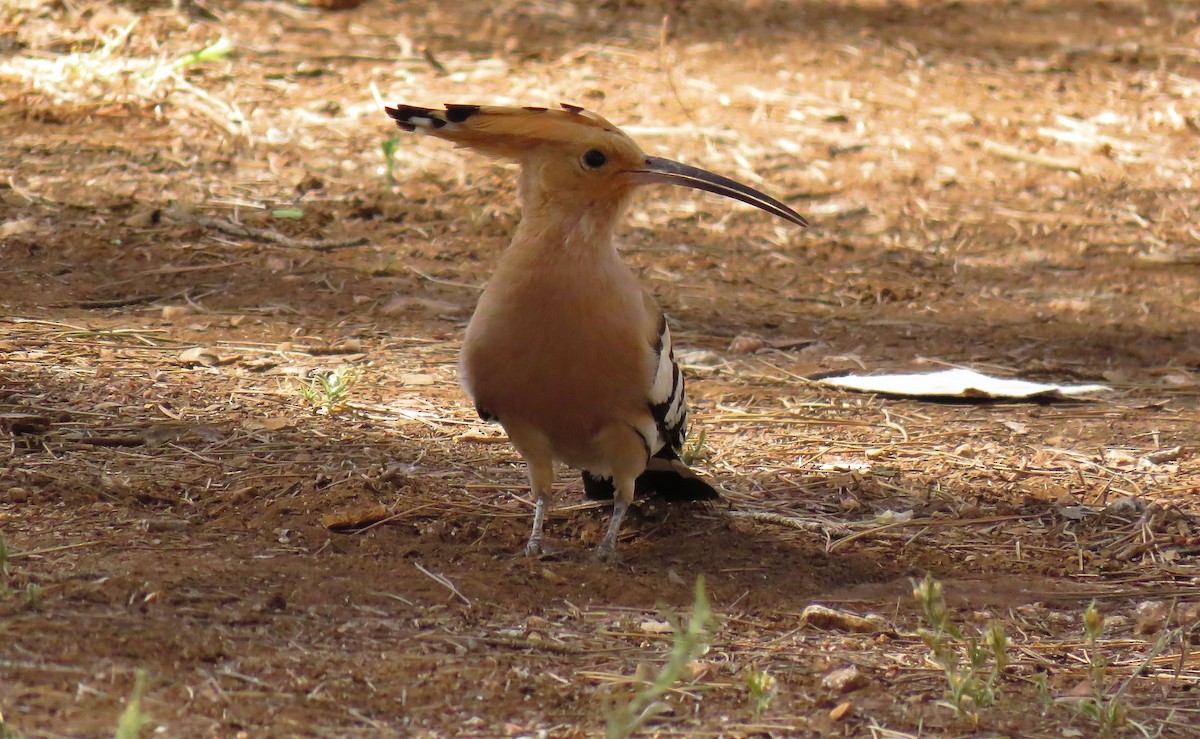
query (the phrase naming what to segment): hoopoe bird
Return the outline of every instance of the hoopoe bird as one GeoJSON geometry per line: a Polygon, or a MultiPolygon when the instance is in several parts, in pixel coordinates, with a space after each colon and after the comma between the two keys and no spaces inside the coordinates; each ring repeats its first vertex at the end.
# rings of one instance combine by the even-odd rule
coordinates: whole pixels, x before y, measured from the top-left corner
{"type": "Polygon", "coordinates": [[[602,559],[613,559],[621,523],[638,490],[653,490],[667,497],[697,499],[718,497],[716,491],[692,472],[679,458],[687,427],[686,385],[674,354],[666,317],[617,253],[613,234],[636,187],[660,182],[694,188],[740,200],[800,226],[808,225],[804,218],[782,202],[741,183],[692,166],[646,155],[630,137],[599,115],[563,103],[560,108],[447,105],[442,109],[400,105],[385,110],[402,130],[430,135],[481,153],[518,162],[521,218],[510,246],[503,253],[467,327],[459,365],[459,378],[483,420],[499,422],[526,464],[535,510],[526,555],[543,552],[543,523],[554,493],[556,460],[580,470],[588,498],[614,498],[613,516],[596,553],[602,559]]]}

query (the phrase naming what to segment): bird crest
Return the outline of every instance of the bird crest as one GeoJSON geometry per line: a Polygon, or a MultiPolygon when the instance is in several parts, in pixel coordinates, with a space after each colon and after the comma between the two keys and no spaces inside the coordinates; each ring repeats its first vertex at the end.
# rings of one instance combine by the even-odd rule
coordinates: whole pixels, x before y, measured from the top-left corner
{"type": "Polygon", "coordinates": [[[618,146],[640,152],[635,143],[622,131],[604,118],[581,107],[560,102],[560,108],[498,106],[446,104],[443,110],[406,105],[384,108],[402,130],[426,134],[495,156],[519,159],[528,151],[543,145],[584,146],[618,146]]]}

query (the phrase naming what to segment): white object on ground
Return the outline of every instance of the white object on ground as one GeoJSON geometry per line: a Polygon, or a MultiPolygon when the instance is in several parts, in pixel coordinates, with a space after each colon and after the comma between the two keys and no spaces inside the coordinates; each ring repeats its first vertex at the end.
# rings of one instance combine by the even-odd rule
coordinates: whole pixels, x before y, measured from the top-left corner
{"type": "Polygon", "coordinates": [[[871,376],[847,375],[822,379],[819,383],[849,390],[915,397],[947,397],[989,399],[1056,399],[1069,398],[1112,390],[1105,385],[1061,385],[991,377],[969,369],[952,369],[932,373],[876,375],[871,376]]]}

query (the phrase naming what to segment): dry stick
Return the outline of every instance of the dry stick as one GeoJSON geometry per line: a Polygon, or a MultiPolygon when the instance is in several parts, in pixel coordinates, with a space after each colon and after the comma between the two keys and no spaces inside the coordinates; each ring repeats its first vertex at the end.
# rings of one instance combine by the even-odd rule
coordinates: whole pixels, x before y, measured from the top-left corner
{"type": "Polygon", "coordinates": [[[730,511],[727,515],[737,518],[741,518],[795,528],[806,531],[824,533],[829,531],[842,532],[849,530],[848,526],[839,523],[807,520],[796,517],[761,511],[730,511]]]}
{"type": "Polygon", "coordinates": [[[996,142],[989,139],[980,139],[983,150],[996,155],[1005,160],[1028,163],[1054,170],[1071,172],[1077,174],[1082,174],[1082,169],[1079,163],[1072,160],[1029,153],[1017,148],[996,142]]]}
{"type": "Polygon", "coordinates": [[[180,214],[170,214],[169,217],[176,221],[189,222],[233,236],[278,244],[286,247],[319,251],[332,251],[340,249],[362,246],[368,243],[367,238],[345,239],[324,239],[318,240],[294,239],[276,231],[231,222],[207,216],[188,216],[180,214]]]}
{"type": "Polygon", "coordinates": [[[469,609],[472,605],[471,601],[459,591],[453,583],[443,576],[434,573],[428,570],[418,563],[414,562],[416,568],[440,584],[449,589],[452,593],[463,601],[469,609]]]}
{"type": "Polygon", "coordinates": [[[43,548],[10,553],[7,558],[10,560],[39,555],[73,549],[95,546],[104,543],[101,539],[95,541],[81,542],[77,543],[43,548]]]}
{"type": "Polygon", "coordinates": [[[826,548],[827,552],[831,552],[857,539],[876,534],[889,529],[912,526],[965,526],[1015,520],[1022,520],[1040,518],[1043,514],[1034,514],[994,516],[968,519],[914,519],[889,523],[854,533],[830,543],[826,548]]]}
{"type": "Polygon", "coordinates": [[[674,66],[677,58],[668,45],[669,25],[670,19],[668,15],[663,15],[659,42],[660,64],[664,72],[668,86],[678,106],[693,126],[698,124],[691,111],[685,104],[680,94],[674,78],[674,66]]]}

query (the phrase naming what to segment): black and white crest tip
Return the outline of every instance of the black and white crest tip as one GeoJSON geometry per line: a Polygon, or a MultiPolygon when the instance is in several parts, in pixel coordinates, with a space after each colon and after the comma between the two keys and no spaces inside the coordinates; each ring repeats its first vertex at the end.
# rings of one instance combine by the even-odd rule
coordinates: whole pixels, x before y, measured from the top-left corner
{"type": "Polygon", "coordinates": [[[401,129],[409,132],[437,130],[463,122],[480,111],[482,106],[474,105],[467,105],[447,104],[443,110],[401,104],[394,107],[385,107],[385,112],[394,120],[401,129]]]}

